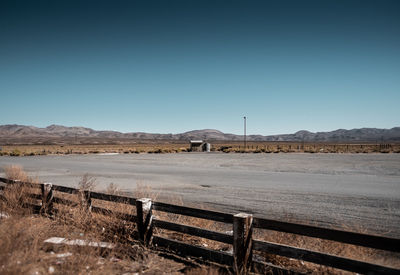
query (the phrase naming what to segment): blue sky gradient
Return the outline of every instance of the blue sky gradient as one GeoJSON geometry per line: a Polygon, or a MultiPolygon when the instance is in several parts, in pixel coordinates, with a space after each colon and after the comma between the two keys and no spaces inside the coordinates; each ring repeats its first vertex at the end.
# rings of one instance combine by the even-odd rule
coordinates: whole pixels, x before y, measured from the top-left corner
{"type": "Polygon", "coordinates": [[[366,127],[389,128],[400,125],[400,1],[172,1],[0,1],[0,124],[22,124],[43,127],[54,124],[131,132],[141,131],[167,133],[176,133],[197,129],[211,128],[238,134],[242,133],[244,115],[248,116],[248,133],[268,135],[294,132],[300,130],[320,131],[366,127]]]}

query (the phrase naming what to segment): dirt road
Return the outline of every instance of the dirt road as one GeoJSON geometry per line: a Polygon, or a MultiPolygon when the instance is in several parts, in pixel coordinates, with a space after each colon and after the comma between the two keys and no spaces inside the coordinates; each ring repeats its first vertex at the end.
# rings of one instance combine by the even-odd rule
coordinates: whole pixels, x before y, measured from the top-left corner
{"type": "Polygon", "coordinates": [[[201,205],[205,207],[234,213],[241,212],[250,212],[257,216],[285,220],[292,220],[317,224],[328,227],[342,228],[391,236],[400,237],[400,154],[259,154],[181,153],[175,154],[86,155],[11,157],[0,157],[0,167],[13,164],[19,164],[33,176],[37,176],[44,181],[67,186],[76,186],[81,176],[86,172],[97,178],[98,185],[97,189],[102,190],[111,182],[118,185],[123,190],[129,192],[135,189],[137,184],[151,186],[154,191],[159,193],[159,201],[179,197],[188,205],[201,205]]]}

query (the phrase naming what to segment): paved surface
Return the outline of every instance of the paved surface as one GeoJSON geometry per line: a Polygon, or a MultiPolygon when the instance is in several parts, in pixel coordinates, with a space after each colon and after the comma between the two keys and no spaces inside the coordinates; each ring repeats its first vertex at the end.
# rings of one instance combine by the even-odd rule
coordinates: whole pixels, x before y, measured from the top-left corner
{"type": "Polygon", "coordinates": [[[105,189],[111,181],[125,191],[130,192],[136,189],[137,184],[150,186],[155,192],[159,193],[159,200],[167,201],[179,197],[187,204],[236,213],[240,211],[249,212],[262,217],[285,220],[293,220],[325,226],[400,237],[400,154],[259,154],[184,153],[178,154],[80,155],[17,157],[0,157],[0,167],[13,164],[20,164],[30,175],[39,177],[41,180],[67,186],[76,186],[80,177],[86,172],[96,177],[99,190],[105,189]]]}

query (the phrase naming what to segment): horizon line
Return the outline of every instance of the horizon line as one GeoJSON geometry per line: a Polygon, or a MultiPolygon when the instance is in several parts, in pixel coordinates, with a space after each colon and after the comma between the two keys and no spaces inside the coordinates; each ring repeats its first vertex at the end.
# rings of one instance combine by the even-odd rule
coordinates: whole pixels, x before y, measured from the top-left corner
{"type": "MultiPolygon", "coordinates": [[[[115,132],[123,134],[141,133],[150,134],[160,134],[165,135],[170,134],[175,135],[182,134],[194,131],[204,131],[208,130],[220,132],[224,134],[230,134],[240,136],[245,136],[242,134],[238,134],[226,132],[216,129],[209,128],[199,129],[194,129],[181,132],[169,133],[156,132],[134,131],[123,132],[121,131],[106,129],[95,129],[90,127],[84,126],[69,126],[58,124],[51,124],[45,127],[41,127],[30,125],[19,124],[13,123],[15,124],[0,124],[0,126],[16,126],[33,127],[41,129],[45,129],[51,126],[59,126],[69,128],[83,128],[90,129],[94,131],[104,131],[115,132]]],[[[349,129],[339,128],[333,130],[323,131],[315,131],[315,132],[304,129],[298,130],[294,132],[288,133],[272,134],[268,135],[258,134],[246,134],[246,136],[265,136],[263,137],[271,136],[286,135],[295,134],[303,131],[311,133],[318,133],[331,132],[341,130],[352,131],[350,130],[368,129],[372,129],[389,130],[400,127],[400,126],[394,126],[390,128],[367,127],[353,128],[349,129]]]]}

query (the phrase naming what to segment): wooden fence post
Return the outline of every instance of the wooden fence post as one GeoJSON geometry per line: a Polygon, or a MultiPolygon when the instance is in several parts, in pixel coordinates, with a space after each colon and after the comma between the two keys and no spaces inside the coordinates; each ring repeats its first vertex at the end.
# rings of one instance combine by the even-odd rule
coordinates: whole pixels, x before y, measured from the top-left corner
{"type": "Polygon", "coordinates": [[[42,202],[42,206],[40,212],[44,214],[51,214],[51,213],[53,209],[53,198],[54,200],[53,192],[53,188],[52,183],[43,183],[42,185],[41,183],[42,202]]]}
{"type": "Polygon", "coordinates": [[[240,213],[233,216],[233,245],[234,267],[234,271],[236,275],[248,274],[248,269],[251,263],[252,257],[252,224],[253,218],[251,214],[240,213]]]}
{"type": "Polygon", "coordinates": [[[152,232],[152,203],[151,199],[147,198],[142,198],[136,200],[137,227],[139,235],[139,240],[146,245],[150,243],[152,232]]]}

